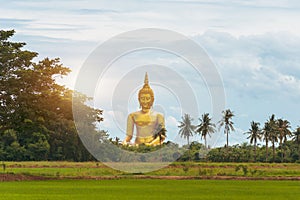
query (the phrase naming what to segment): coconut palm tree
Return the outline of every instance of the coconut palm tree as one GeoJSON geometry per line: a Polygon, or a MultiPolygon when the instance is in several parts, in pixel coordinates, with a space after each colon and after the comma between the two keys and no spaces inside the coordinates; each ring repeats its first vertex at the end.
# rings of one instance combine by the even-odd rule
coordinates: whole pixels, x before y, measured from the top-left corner
{"type": "Polygon", "coordinates": [[[296,131],[293,132],[293,136],[292,140],[296,142],[298,146],[298,160],[300,160],[300,128],[299,126],[296,130],[296,131]]]}
{"type": "Polygon", "coordinates": [[[180,123],[180,125],[178,127],[180,128],[179,133],[179,135],[185,139],[187,139],[188,147],[189,145],[189,140],[190,136],[193,136],[193,133],[195,129],[195,126],[193,125],[192,124],[193,119],[191,118],[189,114],[184,114],[183,118],[182,116],[182,121],[178,123],[180,123]]]}
{"type": "Polygon", "coordinates": [[[273,162],[275,162],[275,155],[276,151],[275,147],[275,143],[278,142],[278,126],[276,118],[275,120],[275,115],[273,114],[269,119],[268,124],[269,122],[270,130],[271,130],[269,134],[269,139],[272,144],[273,158],[273,162]]]}
{"type": "Polygon", "coordinates": [[[251,127],[248,132],[245,133],[249,134],[249,137],[246,138],[251,140],[250,141],[251,144],[254,143],[254,162],[256,162],[256,154],[257,140],[260,140],[261,138],[261,131],[259,127],[260,123],[252,121],[251,123],[251,127]]]}
{"type": "Polygon", "coordinates": [[[265,142],[266,154],[266,163],[268,160],[268,145],[269,139],[271,132],[271,127],[269,123],[267,122],[266,122],[263,129],[262,130],[262,138],[265,142]]]}
{"type": "Polygon", "coordinates": [[[266,163],[268,160],[268,145],[272,132],[277,131],[275,130],[274,130],[276,123],[275,119],[275,115],[273,114],[265,124],[263,129],[262,131],[262,135],[264,142],[265,140],[266,148],[266,163]]]}
{"type": "Polygon", "coordinates": [[[167,130],[165,129],[166,128],[161,125],[163,124],[159,124],[155,131],[154,135],[153,133],[153,138],[157,138],[157,137],[159,138],[160,146],[162,145],[162,138],[166,138],[166,134],[167,130]]]}
{"type": "Polygon", "coordinates": [[[280,147],[281,151],[281,162],[283,162],[285,153],[285,148],[283,146],[283,142],[284,144],[287,140],[287,136],[291,136],[292,133],[291,132],[289,129],[290,127],[290,122],[286,120],[280,119],[278,119],[277,122],[278,127],[278,131],[279,135],[278,133],[280,147]]]}
{"type": "Polygon", "coordinates": [[[231,120],[234,115],[232,111],[230,109],[226,109],[228,110],[222,111],[223,116],[221,120],[217,123],[219,123],[219,130],[223,125],[224,127],[224,134],[226,134],[227,140],[226,144],[226,148],[228,148],[228,136],[230,132],[230,131],[234,131],[234,129],[233,124],[234,124],[231,120]]]}
{"type": "Polygon", "coordinates": [[[199,117],[200,123],[197,127],[196,132],[204,139],[205,143],[205,147],[208,148],[207,145],[207,135],[210,136],[212,135],[209,135],[215,132],[215,124],[211,122],[211,118],[209,117],[209,113],[203,113],[201,120],[199,117]]]}

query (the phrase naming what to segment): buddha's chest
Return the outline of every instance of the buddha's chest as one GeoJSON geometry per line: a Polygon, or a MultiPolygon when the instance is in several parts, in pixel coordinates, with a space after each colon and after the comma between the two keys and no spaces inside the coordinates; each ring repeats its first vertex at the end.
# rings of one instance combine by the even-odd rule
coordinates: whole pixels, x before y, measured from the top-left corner
{"type": "Polygon", "coordinates": [[[140,115],[136,115],[134,116],[134,120],[136,125],[141,127],[148,126],[153,126],[155,125],[157,120],[155,116],[148,115],[144,114],[144,115],[142,114],[140,115]]]}

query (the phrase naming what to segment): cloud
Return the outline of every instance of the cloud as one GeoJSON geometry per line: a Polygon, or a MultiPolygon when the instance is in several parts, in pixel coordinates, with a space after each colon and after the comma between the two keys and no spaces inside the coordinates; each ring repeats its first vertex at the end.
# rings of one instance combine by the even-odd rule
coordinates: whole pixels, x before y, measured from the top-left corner
{"type": "Polygon", "coordinates": [[[220,0],[210,1],[132,1],[124,3],[123,1],[94,1],[96,0],[80,1],[75,0],[69,1],[63,1],[54,0],[50,1],[13,1],[3,4],[0,9],[1,16],[11,19],[33,19],[25,29],[20,30],[27,34],[31,34],[80,40],[91,40],[95,41],[104,40],[121,32],[142,28],[147,28],[152,27],[169,29],[190,35],[202,33],[209,29],[217,31],[225,31],[235,35],[246,35],[262,33],[269,31],[288,31],[296,34],[300,32],[298,24],[299,12],[299,2],[295,0],[283,1],[263,1],[259,0],[251,1],[241,1],[233,0],[224,2],[220,0]],[[69,27],[73,25],[74,29],[69,27]]]}
{"type": "Polygon", "coordinates": [[[269,33],[253,36],[235,37],[227,33],[209,31],[196,37],[195,40],[199,41],[204,47],[215,62],[220,70],[224,80],[226,87],[235,89],[247,95],[252,96],[254,93],[257,98],[262,94],[271,94],[275,91],[280,90],[286,95],[291,96],[295,95],[300,97],[300,57],[300,37],[285,33],[269,33]]]}
{"type": "Polygon", "coordinates": [[[19,28],[23,28],[27,26],[29,26],[27,25],[31,23],[35,20],[28,19],[24,19],[20,18],[22,19],[6,18],[0,18],[1,29],[2,28],[7,28],[12,29],[19,28]]]}
{"type": "Polygon", "coordinates": [[[176,127],[180,124],[179,123],[176,118],[172,116],[168,116],[166,120],[166,124],[169,126],[173,126],[176,127]]]}
{"type": "Polygon", "coordinates": [[[97,14],[95,15],[100,14],[115,14],[119,12],[119,11],[111,9],[80,9],[72,11],[77,14],[84,15],[93,15],[97,14]]]}

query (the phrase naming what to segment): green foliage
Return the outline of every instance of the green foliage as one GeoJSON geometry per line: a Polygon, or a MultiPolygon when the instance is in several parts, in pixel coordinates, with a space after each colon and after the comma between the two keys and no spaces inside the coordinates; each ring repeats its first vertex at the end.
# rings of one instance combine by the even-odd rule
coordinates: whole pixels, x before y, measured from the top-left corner
{"type": "Polygon", "coordinates": [[[179,126],[177,127],[180,128],[179,133],[180,136],[186,139],[187,139],[188,146],[190,143],[189,139],[191,135],[192,136],[193,136],[193,132],[195,131],[196,126],[192,124],[193,119],[191,117],[189,114],[184,114],[183,118],[182,116],[182,121],[181,121],[179,126]]]}
{"type": "Polygon", "coordinates": [[[96,134],[95,125],[95,121],[102,121],[101,115],[102,111],[92,109],[84,103],[89,99],[82,94],[76,93],[56,83],[56,77],[63,77],[69,73],[70,69],[62,65],[58,58],[52,59],[46,58],[38,62],[33,62],[33,59],[39,54],[22,49],[26,43],[21,43],[9,41],[10,37],[14,36],[14,30],[10,31],[0,31],[0,137],[0,160],[73,160],[80,161],[92,159],[91,155],[84,148],[79,138],[73,121],[72,104],[73,94],[76,99],[74,103],[82,113],[85,119],[86,126],[90,126],[91,134],[96,134]]]}
{"type": "Polygon", "coordinates": [[[237,172],[240,170],[244,171],[243,172],[243,174],[245,177],[248,173],[248,167],[245,165],[237,165],[235,169],[236,173],[237,172]]]}
{"type": "Polygon", "coordinates": [[[205,143],[205,147],[208,148],[207,145],[207,139],[206,141],[207,136],[211,136],[210,134],[214,133],[216,131],[215,128],[215,123],[214,125],[211,121],[211,118],[209,117],[209,113],[204,113],[202,116],[202,118],[199,118],[200,123],[197,127],[196,132],[204,139],[205,143]]]}

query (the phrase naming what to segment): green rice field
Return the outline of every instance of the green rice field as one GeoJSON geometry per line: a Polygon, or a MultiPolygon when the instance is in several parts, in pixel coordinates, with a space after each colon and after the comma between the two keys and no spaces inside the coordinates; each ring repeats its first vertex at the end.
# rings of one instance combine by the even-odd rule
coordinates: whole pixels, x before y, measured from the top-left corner
{"type": "Polygon", "coordinates": [[[259,181],[213,180],[159,180],[129,179],[121,179],[117,180],[59,180],[37,181],[5,182],[0,182],[0,200],[11,200],[15,199],[26,200],[36,200],[40,199],[47,200],[59,200],[63,199],[80,200],[86,199],[90,200],[95,199],[103,200],[116,199],[129,200],[141,199],[145,200],[150,199],[203,199],[220,199],[224,200],[228,199],[233,200],[237,199],[258,200],[275,200],[286,199],[296,200],[300,195],[300,181],[259,181]]]}

